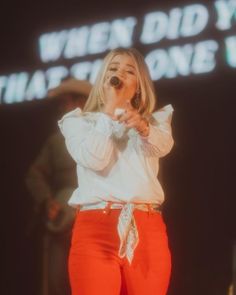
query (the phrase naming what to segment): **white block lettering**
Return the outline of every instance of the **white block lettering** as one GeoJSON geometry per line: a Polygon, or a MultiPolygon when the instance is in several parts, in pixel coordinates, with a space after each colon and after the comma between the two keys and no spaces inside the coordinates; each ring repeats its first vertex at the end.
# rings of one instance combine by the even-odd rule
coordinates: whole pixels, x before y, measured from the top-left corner
{"type": "Polygon", "coordinates": [[[217,50],[218,50],[218,44],[216,41],[212,40],[206,40],[208,41],[203,41],[196,44],[195,49],[195,54],[192,63],[192,72],[195,74],[206,73],[210,72],[214,70],[216,65],[215,55],[217,50]]]}
{"type": "Polygon", "coordinates": [[[225,39],[226,51],[226,60],[229,66],[236,68],[236,36],[230,36],[225,39]]]}
{"type": "Polygon", "coordinates": [[[46,34],[43,34],[39,39],[39,50],[41,61],[46,63],[47,62],[55,61],[61,58],[62,53],[64,49],[67,38],[67,33],[69,33],[65,30],[64,30],[60,32],[54,32],[46,34]]]}
{"type": "Polygon", "coordinates": [[[217,14],[217,20],[216,27],[220,30],[227,30],[231,28],[232,26],[233,16],[235,21],[236,19],[236,0],[232,0],[228,1],[219,0],[214,2],[217,14]]]}

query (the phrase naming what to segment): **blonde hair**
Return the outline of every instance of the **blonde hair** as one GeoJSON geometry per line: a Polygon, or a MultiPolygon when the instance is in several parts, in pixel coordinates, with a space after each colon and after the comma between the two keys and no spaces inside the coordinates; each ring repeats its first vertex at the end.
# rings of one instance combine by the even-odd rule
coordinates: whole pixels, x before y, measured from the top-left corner
{"type": "Polygon", "coordinates": [[[149,73],[148,68],[142,55],[136,49],[132,48],[127,49],[123,48],[116,48],[118,49],[111,50],[106,56],[99,72],[97,78],[84,107],[82,112],[93,112],[100,111],[101,105],[101,101],[104,101],[104,94],[103,85],[106,73],[108,69],[109,65],[114,57],[118,55],[129,55],[133,60],[136,68],[138,85],[139,85],[140,95],[140,104],[138,108],[139,113],[145,116],[149,116],[155,108],[156,99],[154,91],[154,87],[149,73]]]}

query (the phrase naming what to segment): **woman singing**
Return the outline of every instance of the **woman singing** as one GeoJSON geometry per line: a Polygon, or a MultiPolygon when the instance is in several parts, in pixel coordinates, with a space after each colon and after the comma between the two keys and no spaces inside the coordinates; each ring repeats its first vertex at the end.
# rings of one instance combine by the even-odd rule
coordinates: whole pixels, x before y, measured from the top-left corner
{"type": "Polygon", "coordinates": [[[153,113],[156,101],[152,82],[143,57],[136,49],[114,49],[106,56],[102,67],[85,106],[83,110],[78,108],[67,114],[59,121],[60,128],[65,138],[68,151],[76,162],[79,185],[70,198],[69,204],[77,209],[77,215],[74,225],[69,260],[69,269],[70,281],[73,295],[125,295],[164,295],[167,291],[171,269],[171,261],[167,235],[161,212],[161,206],[164,200],[164,193],[158,180],[159,158],[169,153],[173,145],[170,122],[173,110],[171,104],[153,113]]]}

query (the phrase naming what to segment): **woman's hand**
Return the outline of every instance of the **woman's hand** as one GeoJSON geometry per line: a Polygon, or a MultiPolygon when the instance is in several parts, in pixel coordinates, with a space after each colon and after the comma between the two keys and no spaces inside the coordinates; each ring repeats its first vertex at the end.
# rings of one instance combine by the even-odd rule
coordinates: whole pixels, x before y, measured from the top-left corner
{"type": "Polygon", "coordinates": [[[114,87],[110,84],[110,77],[107,77],[103,87],[105,96],[104,106],[103,111],[108,114],[114,119],[113,115],[116,108],[119,108],[122,100],[123,94],[121,90],[114,87]]]}
{"type": "Polygon", "coordinates": [[[127,106],[124,113],[117,118],[119,122],[125,124],[126,127],[129,128],[133,128],[137,130],[141,136],[148,136],[149,132],[149,125],[148,121],[141,116],[136,109],[133,108],[129,100],[126,104],[127,106]]]}

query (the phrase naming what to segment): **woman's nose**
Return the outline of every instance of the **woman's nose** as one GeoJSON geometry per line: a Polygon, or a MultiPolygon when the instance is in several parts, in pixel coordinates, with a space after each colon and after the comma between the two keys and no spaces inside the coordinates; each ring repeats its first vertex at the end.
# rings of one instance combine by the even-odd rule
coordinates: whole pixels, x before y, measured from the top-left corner
{"type": "Polygon", "coordinates": [[[119,69],[118,71],[118,75],[120,75],[122,77],[126,76],[125,75],[125,71],[123,69],[119,69]]]}

